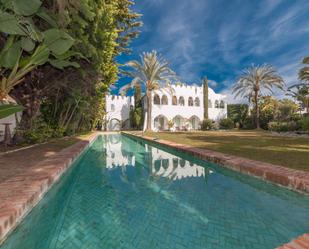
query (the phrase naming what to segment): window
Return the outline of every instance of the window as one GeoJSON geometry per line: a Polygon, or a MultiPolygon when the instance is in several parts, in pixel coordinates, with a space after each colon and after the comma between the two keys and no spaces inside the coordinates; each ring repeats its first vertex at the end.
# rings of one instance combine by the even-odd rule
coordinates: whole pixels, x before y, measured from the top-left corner
{"type": "Polygon", "coordinates": [[[195,106],[200,106],[200,101],[198,97],[196,97],[195,100],[195,106]]]}
{"type": "Polygon", "coordinates": [[[115,105],[113,104],[111,104],[111,111],[115,111],[115,105]]]}
{"type": "Polygon", "coordinates": [[[217,99],[215,102],[215,108],[219,108],[219,101],[217,99]]]}
{"type": "Polygon", "coordinates": [[[193,106],[193,99],[194,98],[190,97],[188,99],[188,106],[193,106]]]}
{"type": "Polygon", "coordinates": [[[155,94],[153,100],[154,104],[159,105],[160,105],[160,99],[159,95],[155,94]]]}
{"type": "Polygon", "coordinates": [[[208,100],[208,108],[212,108],[212,104],[211,100],[208,100]]]}
{"type": "Polygon", "coordinates": [[[166,95],[163,95],[161,100],[161,104],[164,105],[168,105],[168,99],[166,95]]]}
{"type": "Polygon", "coordinates": [[[185,104],[184,97],[180,96],[182,97],[179,97],[179,104],[180,106],[184,106],[185,104]]]}
{"type": "Polygon", "coordinates": [[[172,105],[177,105],[177,98],[178,97],[174,96],[172,98],[172,105]]]}
{"type": "Polygon", "coordinates": [[[225,108],[225,104],[223,100],[221,100],[220,103],[220,108],[224,109],[225,108]]]}

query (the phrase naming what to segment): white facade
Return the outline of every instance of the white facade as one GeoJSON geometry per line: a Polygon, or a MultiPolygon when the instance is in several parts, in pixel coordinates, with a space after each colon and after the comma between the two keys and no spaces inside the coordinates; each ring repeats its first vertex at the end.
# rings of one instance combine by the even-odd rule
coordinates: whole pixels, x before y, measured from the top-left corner
{"type": "MultiPolygon", "coordinates": [[[[162,130],[196,130],[200,128],[200,124],[204,117],[203,88],[202,86],[182,85],[172,85],[171,89],[167,88],[162,88],[159,90],[153,91],[152,98],[152,116],[151,129],[155,131],[162,130]],[[168,125],[170,122],[170,128],[168,125]]],[[[133,97],[128,97],[112,96],[108,95],[106,99],[107,115],[110,117],[114,117],[123,121],[127,118],[129,118],[130,106],[133,107],[134,103],[133,97]],[[121,117],[121,112],[125,113],[121,117]]],[[[211,120],[218,121],[227,116],[227,104],[225,101],[225,96],[221,94],[216,94],[210,87],[208,90],[208,115],[211,120]]],[[[114,124],[116,121],[113,124],[109,121],[108,130],[116,130],[122,128],[114,124]]]]}
{"type": "Polygon", "coordinates": [[[130,110],[134,105],[134,97],[132,96],[124,96],[110,95],[106,95],[106,117],[105,117],[107,125],[106,129],[109,131],[115,130],[119,130],[123,128],[129,128],[129,118],[130,110]]]}

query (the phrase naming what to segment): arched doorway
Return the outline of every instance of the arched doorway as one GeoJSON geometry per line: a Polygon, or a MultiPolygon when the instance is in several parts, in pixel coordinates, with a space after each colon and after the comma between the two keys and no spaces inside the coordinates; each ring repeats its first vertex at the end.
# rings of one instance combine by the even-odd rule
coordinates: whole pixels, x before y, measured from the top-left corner
{"type": "Polygon", "coordinates": [[[186,119],[179,115],[178,115],[174,117],[173,122],[174,120],[174,125],[177,131],[178,130],[184,130],[186,129],[185,124],[186,126],[186,119]]]}
{"type": "Polygon", "coordinates": [[[198,130],[200,127],[200,119],[196,116],[195,115],[191,117],[190,120],[190,124],[192,129],[194,130],[198,130]]]}
{"type": "Polygon", "coordinates": [[[167,130],[168,128],[168,120],[164,115],[161,115],[157,116],[154,120],[154,130],[167,130]]]}

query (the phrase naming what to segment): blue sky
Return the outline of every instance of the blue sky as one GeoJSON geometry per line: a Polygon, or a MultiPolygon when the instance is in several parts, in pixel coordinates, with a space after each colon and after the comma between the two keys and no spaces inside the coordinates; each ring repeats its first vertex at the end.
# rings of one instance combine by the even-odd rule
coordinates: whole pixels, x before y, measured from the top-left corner
{"type": "MultiPolygon", "coordinates": [[[[157,50],[170,64],[171,68],[175,71],[182,81],[190,84],[195,83],[199,84],[203,76],[208,76],[211,87],[218,92],[229,93],[229,89],[243,69],[253,63],[258,64],[268,63],[273,65],[284,78],[288,85],[296,81],[302,58],[309,55],[309,0],[136,0],[134,9],[143,15],[142,20],[144,24],[141,30],[141,34],[131,45],[133,51],[131,55],[122,55],[117,59],[121,63],[134,59],[139,59],[139,54],[145,51],[157,50]]],[[[120,79],[116,86],[119,87],[128,82],[128,79],[120,79]]],[[[116,87],[112,92],[118,92],[116,87]]]]}

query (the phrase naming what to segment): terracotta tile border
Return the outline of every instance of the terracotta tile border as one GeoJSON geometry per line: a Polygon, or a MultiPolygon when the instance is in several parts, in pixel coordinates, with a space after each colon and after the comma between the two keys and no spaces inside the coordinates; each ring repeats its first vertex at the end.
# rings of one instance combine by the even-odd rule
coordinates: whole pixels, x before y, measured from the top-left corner
{"type": "Polygon", "coordinates": [[[1,183],[0,188],[0,246],[8,235],[20,222],[42,198],[51,187],[79,157],[97,137],[99,135],[104,133],[93,133],[90,135],[80,139],[82,140],[62,150],[55,155],[48,159],[40,162],[34,166],[32,171],[20,174],[1,183]]]}
{"type": "Polygon", "coordinates": [[[276,249],[308,249],[309,247],[309,234],[305,234],[295,239],[290,242],[279,247],[276,249]]]}
{"type": "Polygon", "coordinates": [[[244,174],[250,175],[281,186],[288,188],[292,190],[304,193],[309,193],[309,172],[291,169],[281,166],[240,157],[226,154],[205,149],[195,148],[188,145],[180,144],[165,140],[161,139],[156,139],[152,137],[147,136],[143,136],[139,133],[127,132],[121,132],[125,135],[143,139],[157,144],[164,145],[177,150],[178,151],[190,154],[200,159],[208,161],[213,162],[221,166],[240,172],[244,174]]]}

